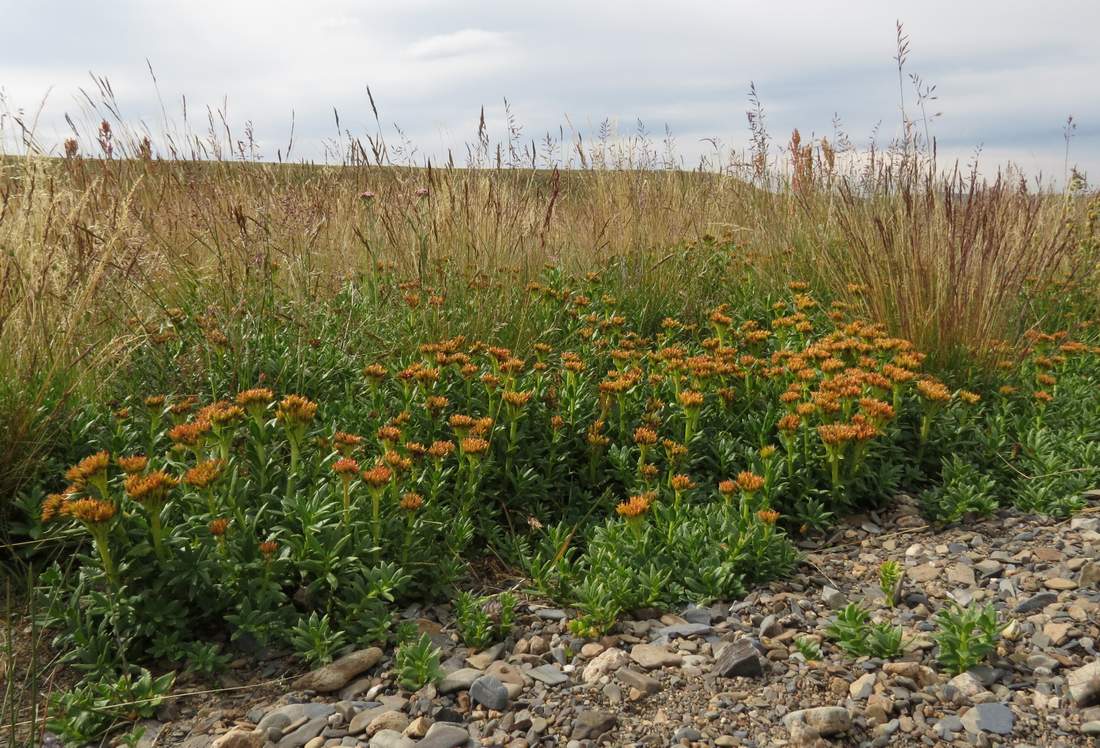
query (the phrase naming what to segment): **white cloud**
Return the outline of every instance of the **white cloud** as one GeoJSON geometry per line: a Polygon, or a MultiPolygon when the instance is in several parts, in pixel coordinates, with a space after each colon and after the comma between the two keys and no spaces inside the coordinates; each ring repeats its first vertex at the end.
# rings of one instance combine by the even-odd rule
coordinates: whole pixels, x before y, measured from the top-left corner
{"type": "Polygon", "coordinates": [[[408,53],[412,59],[431,60],[468,56],[475,56],[498,51],[508,46],[506,35],[501,33],[479,29],[464,29],[458,31],[436,35],[418,41],[409,48],[408,53]]]}
{"type": "Polygon", "coordinates": [[[783,143],[795,126],[804,134],[830,134],[837,114],[856,143],[864,143],[879,122],[881,140],[898,132],[898,80],[893,58],[895,14],[902,13],[912,41],[908,68],[938,86],[940,118],[932,126],[945,150],[965,155],[981,144],[988,159],[1015,159],[1048,173],[1062,173],[1061,123],[1072,113],[1079,125],[1071,154],[1082,166],[1100,178],[1100,98],[1091,94],[1100,75],[1100,49],[1092,39],[1100,21],[1100,4],[1092,0],[1048,0],[1041,4],[999,0],[933,0],[901,6],[876,0],[848,0],[842,4],[787,0],[780,15],[773,6],[747,0],[678,0],[674,10],[658,0],[557,0],[546,2],[427,0],[234,0],[104,0],[91,6],[64,0],[12,3],[0,28],[0,83],[12,104],[31,111],[52,86],[41,131],[65,134],[64,112],[79,115],[78,88],[89,86],[88,70],[110,77],[125,117],[161,111],[145,59],[151,62],[172,121],[180,122],[180,97],[186,95],[194,130],[204,131],[203,112],[227,100],[233,126],[252,120],[260,137],[283,144],[294,112],[297,156],[317,157],[321,140],[335,135],[334,107],[354,135],[375,129],[364,89],[371,86],[385,123],[398,122],[427,158],[472,141],[483,104],[495,138],[504,135],[502,100],[507,96],[526,137],[538,139],[570,120],[590,136],[605,117],[620,121],[628,131],[640,117],[654,134],[669,124],[688,163],[709,147],[701,139],[713,136],[738,149],[749,140],[745,119],[749,81],[756,81],[775,140],[783,143]]]}

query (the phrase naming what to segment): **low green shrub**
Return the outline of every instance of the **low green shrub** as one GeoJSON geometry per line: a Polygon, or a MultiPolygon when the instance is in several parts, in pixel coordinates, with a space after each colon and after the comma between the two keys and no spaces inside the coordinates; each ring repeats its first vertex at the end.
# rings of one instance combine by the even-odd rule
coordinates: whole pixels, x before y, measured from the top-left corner
{"type": "Polygon", "coordinates": [[[952,603],[938,612],[935,619],[937,629],[934,637],[938,647],[937,660],[953,675],[960,674],[985,661],[988,656],[995,651],[997,642],[1004,627],[992,605],[981,607],[974,604],[964,607],[952,603]]]}

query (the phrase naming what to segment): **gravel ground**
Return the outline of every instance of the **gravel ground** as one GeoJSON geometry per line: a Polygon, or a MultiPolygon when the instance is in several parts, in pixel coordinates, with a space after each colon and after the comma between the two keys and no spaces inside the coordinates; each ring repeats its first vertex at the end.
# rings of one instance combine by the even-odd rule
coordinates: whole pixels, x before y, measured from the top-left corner
{"type": "Polygon", "coordinates": [[[444,650],[444,680],[411,694],[394,684],[392,652],[364,649],[305,676],[286,677],[295,667],[287,656],[238,660],[222,685],[238,690],[171,700],[147,726],[141,745],[232,748],[352,746],[378,748],[414,746],[618,746],[945,745],[1092,746],[1100,735],[1100,664],[1095,649],[1100,633],[1100,510],[1093,496],[1087,511],[1065,522],[1004,511],[990,519],[935,530],[926,526],[913,501],[903,496],[887,513],[850,518],[821,548],[805,547],[805,561],[794,578],[757,589],[741,601],[666,613],[639,610],[600,641],[575,640],[564,625],[569,612],[531,602],[521,607],[520,623],[509,640],[477,654],[460,646],[445,608],[406,610],[444,650]],[[988,663],[951,679],[935,660],[933,616],[948,601],[992,603],[1009,626],[988,663]],[[825,629],[839,608],[851,601],[865,602],[877,618],[903,626],[909,642],[905,655],[890,661],[848,657],[826,638],[825,629]],[[878,588],[878,564],[894,558],[906,569],[897,607],[888,609],[878,588]],[[806,661],[794,644],[802,636],[821,641],[821,660],[806,661]]]}

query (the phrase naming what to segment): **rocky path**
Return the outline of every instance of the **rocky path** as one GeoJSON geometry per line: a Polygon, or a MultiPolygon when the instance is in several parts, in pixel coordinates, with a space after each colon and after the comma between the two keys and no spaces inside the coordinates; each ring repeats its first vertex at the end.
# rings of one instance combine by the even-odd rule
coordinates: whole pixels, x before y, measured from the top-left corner
{"type": "MultiPolygon", "coordinates": [[[[795,578],[757,590],[738,603],[686,608],[677,615],[641,611],[600,642],[580,641],[567,634],[564,611],[530,604],[510,640],[477,654],[459,647],[443,610],[409,611],[444,649],[446,678],[415,693],[402,692],[393,682],[392,654],[369,648],[286,684],[177,701],[150,724],[142,745],[231,748],[352,746],[376,748],[475,746],[693,745],[758,747],[788,745],[973,745],[1054,746],[1091,745],[1100,735],[1100,661],[1095,650],[1100,634],[1100,515],[1094,502],[1084,514],[1063,522],[1005,512],[989,520],[935,532],[925,526],[912,501],[902,499],[888,515],[853,518],[821,549],[811,550],[795,578]],[[1009,626],[989,663],[952,679],[940,671],[932,638],[934,612],[951,600],[994,604],[1009,626]],[[902,625],[910,642],[906,655],[891,661],[849,658],[824,636],[827,624],[847,601],[863,601],[883,619],[902,625]],[[878,565],[887,558],[901,562],[906,570],[899,606],[888,611],[877,583],[878,565]],[[801,636],[821,641],[822,659],[807,662],[794,643],[801,636]]],[[[273,659],[262,674],[272,675],[287,664],[273,659]]]]}

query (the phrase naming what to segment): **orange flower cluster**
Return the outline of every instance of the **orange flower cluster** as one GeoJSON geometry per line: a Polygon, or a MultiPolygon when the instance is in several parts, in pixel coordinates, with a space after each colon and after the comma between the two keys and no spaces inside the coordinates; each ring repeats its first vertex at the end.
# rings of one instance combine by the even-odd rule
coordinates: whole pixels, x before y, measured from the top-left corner
{"type": "Polygon", "coordinates": [[[617,505],[616,510],[619,515],[625,518],[635,518],[643,515],[649,511],[654,498],[653,494],[648,493],[630,496],[628,500],[617,505]]]}

